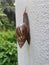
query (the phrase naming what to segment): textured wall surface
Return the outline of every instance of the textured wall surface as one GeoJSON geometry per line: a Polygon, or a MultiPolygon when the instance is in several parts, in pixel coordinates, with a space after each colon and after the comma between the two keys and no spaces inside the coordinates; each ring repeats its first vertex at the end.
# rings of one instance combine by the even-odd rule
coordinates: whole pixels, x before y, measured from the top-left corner
{"type": "Polygon", "coordinates": [[[22,24],[22,19],[23,21],[22,17],[25,7],[27,7],[27,11],[29,16],[30,24],[30,29],[31,39],[30,46],[27,45],[29,44],[25,44],[23,48],[21,50],[18,46],[18,52],[19,54],[18,55],[19,65],[49,65],[49,0],[21,0],[21,3],[20,0],[15,0],[17,1],[16,5],[17,3],[17,11],[16,9],[17,13],[17,17],[16,15],[17,19],[17,24],[15,25],[19,26],[17,25],[22,24]]]}
{"type": "Polygon", "coordinates": [[[30,23],[31,35],[31,39],[30,52],[30,65],[49,65],[49,0],[33,0],[35,1],[32,0],[31,6],[29,10],[30,23]]]}

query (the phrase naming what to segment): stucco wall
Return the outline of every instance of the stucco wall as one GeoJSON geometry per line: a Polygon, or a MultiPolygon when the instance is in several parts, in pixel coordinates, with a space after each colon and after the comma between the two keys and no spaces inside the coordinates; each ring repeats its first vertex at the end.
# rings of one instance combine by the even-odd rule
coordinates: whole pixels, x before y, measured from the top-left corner
{"type": "Polygon", "coordinates": [[[30,25],[30,29],[31,39],[30,46],[29,46],[26,41],[25,46],[24,44],[23,48],[20,49],[18,45],[18,64],[21,65],[49,65],[49,0],[23,0],[19,1],[21,0],[16,0],[16,26],[20,26],[18,25],[22,24],[23,18],[22,20],[23,14],[25,7],[27,7],[27,11],[29,16],[30,23],[29,21],[30,25]]]}

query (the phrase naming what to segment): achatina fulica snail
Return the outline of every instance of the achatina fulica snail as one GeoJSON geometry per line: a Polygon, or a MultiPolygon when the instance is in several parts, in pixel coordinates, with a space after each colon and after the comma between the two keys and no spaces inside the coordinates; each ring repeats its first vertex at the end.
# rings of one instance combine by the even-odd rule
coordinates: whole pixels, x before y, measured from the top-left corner
{"type": "Polygon", "coordinates": [[[30,33],[29,24],[28,13],[27,15],[26,11],[25,9],[23,16],[23,24],[20,26],[16,28],[16,34],[18,43],[21,49],[24,44],[27,39],[28,44],[30,44],[30,33]]]}

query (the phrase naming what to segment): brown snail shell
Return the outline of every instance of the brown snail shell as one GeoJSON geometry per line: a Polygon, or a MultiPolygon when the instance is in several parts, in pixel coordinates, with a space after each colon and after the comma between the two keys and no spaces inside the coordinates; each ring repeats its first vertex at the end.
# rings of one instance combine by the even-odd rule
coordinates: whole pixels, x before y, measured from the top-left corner
{"type": "Polygon", "coordinates": [[[19,27],[16,28],[16,30],[17,40],[20,47],[21,48],[24,44],[27,39],[28,33],[28,28],[26,24],[25,23],[23,24],[19,27]]]}

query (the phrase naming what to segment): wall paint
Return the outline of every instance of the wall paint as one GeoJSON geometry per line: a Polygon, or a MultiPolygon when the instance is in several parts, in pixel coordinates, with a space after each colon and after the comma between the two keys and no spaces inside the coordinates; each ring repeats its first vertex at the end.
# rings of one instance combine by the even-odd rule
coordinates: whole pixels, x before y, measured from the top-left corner
{"type": "Polygon", "coordinates": [[[17,23],[16,21],[16,26],[18,26],[22,24],[23,18],[23,14],[25,7],[27,7],[27,11],[29,16],[30,23],[29,21],[30,25],[30,30],[31,38],[30,47],[27,43],[27,41],[24,45],[23,48],[20,49],[18,45],[18,64],[21,65],[49,65],[49,0],[16,0],[16,19],[17,23]]]}

